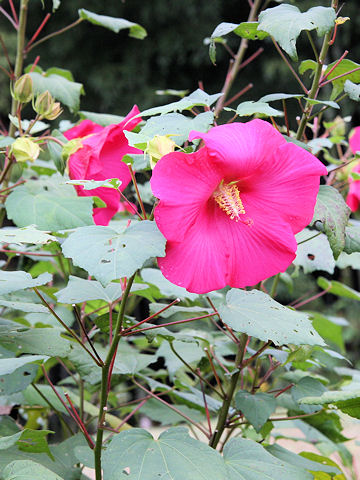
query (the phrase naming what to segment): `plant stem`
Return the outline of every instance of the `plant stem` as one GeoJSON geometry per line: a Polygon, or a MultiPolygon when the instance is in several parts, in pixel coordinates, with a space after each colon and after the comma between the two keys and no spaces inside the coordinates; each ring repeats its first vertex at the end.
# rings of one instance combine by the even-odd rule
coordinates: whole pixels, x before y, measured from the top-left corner
{"type": "Polygon", "coordinates": [[[108,391],[109,371],[121,337],[120,334],[123,324],[126,305],[135,276],[135,274],[128,279],[127,285],[122,297],[114,331],[113,340],[110,347],[103,366],[102,367],[102,374],[99,411],[98,422],[98,427],[94,452],[95,472],[96,480],[102,480],[101,461],[103,434],[104,431],[101,427],[103,426],[106,407],[108,396],[108,391]]]}
{"type": "Polygon", "coordinates": [[[27,53],[40,44],[48,40],[49,39],[61,34],[80,24],[83,20],[81,17],[74,22],[63,28],[44,37],[30,45],[27,49],[27,53]]]}
{"type": "MultiPolygon", "coordinates": [[[[232,86],[237,75],[239,71],[240,66],[242,62],[248,46],[248,39],[242,38],[241,42],[233,63],[226,77],[224,85],[222,91],[223,95],[218,99],[214,112],[215,119],[219,114],[223,108],[232,86]]],[[[254,21],[256,17],[261,4],[262,0],[255,0],[251,8],[248,18],[248,22],[254,21]]]]}
{"type": "MultiPolygon", "coordinates": [[[[23,69],[25,39],[28,4],[29,0],[21,0],[20,7],[20,12],[18,29],[17,36],[17,50],[15,63],[14,74],[14,82],[21,76],[23,69]]],[[[18,103],[13,97],[11,107],[11,115],[16,117],[18,103]]],[[[12,123],[10,123],[9,132],[9,136],[14,137],[16,129],[15,125],[12,123]]]]}
{"type": "Polygon", "coordinates": [[[239,369],[232,375],[231,381],[229,387],[226,392],[226,397],[220,411],[217,424],[215,429],[214,434],[209,443],[210,446],[215,449],[220,440],[226,424],[228,413],[237,384],[240,376],[241,370],[241,366],[245,352],[245,348],[247,343],[248,336],[246,334],[242,334],[238,345],[238,349],[235,360],[235,369],[239,369]]]}

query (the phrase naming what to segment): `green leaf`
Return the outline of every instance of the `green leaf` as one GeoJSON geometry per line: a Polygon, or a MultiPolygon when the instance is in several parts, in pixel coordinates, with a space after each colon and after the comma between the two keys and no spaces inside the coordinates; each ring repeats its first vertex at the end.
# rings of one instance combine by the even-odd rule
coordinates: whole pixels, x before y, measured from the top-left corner
{"type": "Polygon", "coordinates": [[[334,295],[335,295],[360,301],[360,292],[357,291],[340,282],[332,280],[330,281],[323,277],[319,277],[317,281],[318,285],[324,290],[326,290],[334,295]]]}
{"type": "Polygon", "coordinates": [[[161,106],[148,109],[143,111],[134,118],[138,117],[151,116],[159,114],[166,114],[166,113],[179,111],[188,110],[196,106],[207,106],[209,107],[220,98],[223,94],[221,93],[209,95],[201,89],[197,89],[196,91],[178,101],[168,104],[161,106]]]}
{"type": "Polygon", "coordinates": [[[154,222],[144,221],[140,222],[134,222],[127,228],[115,229],[110,227],[100,226],[80,227],[63,243],[62,248],[64,255],[73,259],[74,264],[83,268],[100,281],[103,285],[125,276],[130,276],[143,265],[144,261],[152,257],[165,256],[165,240],[154,222]]]}
{"type": "Polygon", "coordinates": [[[219,453],[205,444],[189,437],[186,428],[176,427],[163,432],[156,441],[149,432],[138,428],[122,432],[114,437],[103,454],[104,479],[109,480],[116,480],[122,477],[131,480],[143,480],[159,478],[178,478],[181,474],[181,480],[223,480],[227,479],[225,466],[219,453]]]}
{"type": "Polygon", "coordinates": [[[53,460],[55,460],[49,448],[46,437],[50,433],[54,433],[53,431],[47,430],[34,430],[26,428],[21,432],[20,438],[16,442],[18,448],[22,451],[34,453],[45,453],[53,460]]]}
{"type": "Polygon", "coordinates": [[[80,18],[86,20],[95,25],[98,25],[117,33],[121,30],[125,29],[129,29],[129,36],[135,38],[140,39],[144,39],[147,35],[146,30],[141,26],[135,23],[129,21],[122,18],[117,18],[103,15],[99,15],[84,9],[79,9],[78,12],[80,18]]]}
{"type": "Polygon", "coordinates": [[[33,279],[29,273],[22,271],[10,271],[0,270],[0,295],[2,295],[19,290],[36,287],[46,284],[52,280],[52,276],[48,273],[44,273],[33,279]]]}
{"type": "Polygon", "coordinates": [[[342,353],[345,353],[345,349],[344,342],[342,334],[342,327],[348,323],[337,317],[327,317],[317,312],[313,312],[311,315],[313,320],[313,325],[319,334],[330,344],[336,345],[342,353]]]}
{"type": "Polygon", "coordinates": [[[283,3],[282,5],[267,9],[259,14],[259,29],[269,33],[289,55],[293,60],[297,60],[296,41],[301,32],[304,30],[310,31],[316,29],[318,36],[322,36],[334,27],[336,16],[334,8],[320,6],[314,7],[303,13],[297,7],[283,3]]]}
{"type": "MultiPolygon", "coordinates": [[[[188,364],[193,365],[191,364],[197,365],[201,359],[206,356],[204,350],[196,343],[190,343],[174,340],[176,341],[171,342],[175,350],[181,357],[185,359],[188,364]]],[[[166,366],[171,378],[172,378],[178,370],[184,366],[183,362],[173,353],[168,342],[163,342],[157,352],[157,357],[163,357],[165,361],[166,366]]]]}
{"type": "Polygon", "coordinates": [[[70,350],[70,345],[69,341],[62,337],[60,330],[53,328],[31,328],[17,327],[17,328],[6,326],[0,326],[0,344],[6,348],[15,352],[41,354],[51,356],[58,356],[62,357],[67,355],[70,350]]]}
{"type": "Polygon", "coordinates": [[[66,184],[83,186],[84,190],[90,190],[95,189],[100,187],[109,188],[117,190],[120,186],[122,182],[117,178],[110,178],[112,179],[107,179],[98,181],[94,180],[70,180],[66,181],[66,184]]]}
{"type": "Polygon", "coordinates": [[[161,293],[164,298],[176,298],[194,300],[198,299],[198,294],[190,293],[184,288],[173,284],[163,276],[162,272],[158,269],[150,268],[144,268],[141,272],[141,276],[143,280],[147,283],[155,285],[159,289],[161,293]]]}
{"type": "Polygon", "coordinates": [[[65,480],[47,468],[33,461],[29,460],[15,460],[6,466],[3,471],[3,480],[8,480],[65,480]]]}
{"type": "Polygon", "coordinates": [[[38,180],[30,180],[24,185],[17,187],[9,196],[5,204],[8,216],[18,227],[24,227],[30,224],[35,224],[39,229],[44,230],[55,231],[75,228],[80,226],[93,224],[92,211],[92,201],[91,197],[78,197],[74,188],[69,185],[65,185],[64,180],[60,175],[55,174],[51,177],[45,177],[38,180]]]}
{"type": "Polygon", "coordinates": [[[264,341],[270,340],[277,345],[285,345],[291,343],[297,345],[305,344],[312,345],[324,345],[324,341],[317,333],[313,327],[307,314],[290,309],[280,304],[264,293],[257,290],[249,291],[231,289],[226,296],[226,304],[219,306],[218,310],[224,322],[236,331],[249,334],[264,341]]]}
{"type": "MultiPolygon", "coordinates": [[[[175,425],[179,423],[183,423],[186,419],[165,405],[161,403],[155,399],[149,399],[146,403],[141,409],[141,413],[145,415],[155,422],[158,422],[162,425],[175,425]]],[[[204,422],[206,419],[205,415],[198,410],[190,408],[185,405],[176,405],[177,410],[186,415],[194,421],[197,422],[204,422]]]]}
{"type": "MultiPolygon", "coordinates": [[[[341,443],[350,440],[342,435],[343,426],[342,426],[340,417],[337,413],[333,411],[329,412],[323,410],[316,415],[305,417],[303,421],[315,428],[333,442],[337,443],[341,443]]],[[[309,407],[308,405],[301,407],[309,407]]]]}
{"type": "MultiPolygon", "coordinates": [[[[50,157],[59,173],[63,176],[66,166],[66,162],[63,156],[63,150],[62,146],[58,143],[54,141],[47,141],[47,147],[50,157]]],[[[69,141],[66,138],[59,130],[56,129],[51,132],[51,136],[58,139],[65,144],[69,141]]]]}
{"type": "Polygon", "coordinates": [[[337,103],[333,101],[329,101],[314,99],[309,98],[305,97],[305,99],[309,104],[314,105],[319,105],[317,104],[328,106],[336,109],[340,109],[340,107],[337,103]]]}
{"type": "Polygon", "coordinates": [[[265,32],[258,29],[259,22],[243,22],[239,24],[229,23],[223,22],[217,26],[211,35],[211,39],[221,37],[229,33],[233,32],[240,37],[252,40],[261,40],[267,37],[268,33],[265,32]]]}
{"type": "Polygon", "coordinates": [[[336,262],[336,266],[341,269],[348,268],[346,267],[351,267],[352,269],[359,270],[360,268],[360,252],[356,252],[349,254],[348,254],[343,251],[338,258],[336,262]]]}
{"type": "Polygon", "coordinates": [[[354,83],[349,80],[346,80],[344,86],[344,92],[348,94],[349,98],[355,101],[360,101],[360,85],[354,83]]]}
{"type": "MultiPolygon", "coordinates": [[[[297,404],[301,398],[308,396],[319,396],[326,391],[326,389],[321,382],[311,377],[303,377],[291,390],[291,395],[293,399],[297,404]]],[[[306,413],[313,413],[322,409],[321,405],[316,405],[308,406],[302,405],[302,410],[306,413]]]]}
{"type": "Polygon", "coordinates": [[[325,76],[335,66],[334,70],[328,75],[327,80],[331,80],[336,77],[340,75],[344,75],[343,76],[332,81],[333,90],[330,97],[332,100],[338,97],[339,94],[344,90],[345,82],[348,80],[358,83],[360,82],[360,70],[356,70],[354,73],[353,70],[360,67],[360,64],[359,64],[347,59],[343,59],[338,65],[337,61],[336,61],[328,65],[327,69],[325,71],[325,76]],[[346,76],[345,74],[348,72],[353,72],[348,74],[346,76]],[[337,65],[335,68],[336,63],[337,65]]]}
{"type": "Polygon", "coordinates": [[[24,366],[40,360],[46,360],[49,358],[44,355],[22,355],[21,357],[13,358],[8,358],[0,359],[0,376],[10,374],[14,372],[18,369],[24,366]]]}
{"type": "Polygon", "coordinates": [[[67,106],[71,112],[78,112],[80,105],[80,97],[84,92],[83,84],[68,80],[62,75],[51,73],[49,71],[40,73],[36,72],[29,73],[33,81],[34,94],[38,94],[49,91],[52,96],[62,104],[67,106]]]}
{"type": "Polygon", "coordinates": [[[251,440],[235,438],[227,442],[224,449],[224,458],[227,468],[227,480],[258,480],[262,479],[271,480],[312,480],[313,476],[304,469],[296,465],[291,464],[278,459],[269,453],[259,444],[251,440]]]}
{"type": "Polygon", "coordinates": [[[313,471],[318,471],[337,474],[341,472],[337,467],[331,466],[324,462],[324,457],[308,452],[304,452],[298,455],[288,450],[277,444],[266,446],[267,451],[277,458],[294,466],[313,471]],[[306,455],[302,456],[306,453],[306,455]]]}
{"type": "Polygon", "coordinates": [[[325,271],[331,274],[334,272],[335,265],[335,261],[326,236],[323,234],[306,228],[295,236],[298,243],[298,246],[295,260],[293,261],[294,265],[303,267],[304,273],[310,273],[318,270],[325,271]]]}
{"type": "Polygon", "coordinates": [[[120,283],[111,283],[104,288],[98,281],[92,281],[83,279],[70,275],[68,285],[63,289],[57,292],[55,295],[60,303],[66,303],[71,304],[76,303],[80,303],[91,300],[103,300],[108,303],[111,303],[122,296],[122,289],[120,283]]]}
{"type": "Polygon", "coordinates": [[[302,398],[298,403],[306,405],[311,405],[315,403],[322,405],[334,405],[343,412],[355,418],[360,419],[360,390],[346,390],[342,391],[329,391],[325,392],[320,396],[316,397],[310,396],[302,398]]]}
{"type": "Polygon", "coordinates": [[[57,240],[55,236],[50,235],[46,232],[35,229],[37,228],[33,225],[31,225],[21,228],[15,228],[9,227],[0,229],[0,242],[12,244],[20,244],[24,243],[35,244],[45,244],[57,240]]]}
{"type": "Polygon", "coordinates": [[[110,114],[98,113],[86,111],[79,111],[78,114],[81,120],[82,119],[89,119],[95,123],[96,123],[102,126],[107,126],[109,125],[121,123],[124,119],[125,117],[117,115],[110,114]]]}
{"type": "Polygon", "coordinates": [[[266,103],[261,101],[248,101],[240,103],[237,107],[236,110],[226,107],[225,106],[225,110],[230,111],[234,111],[237,115],[242,116],[250,116],[256,114],[267,116],[283,116],[283,112],[275,109],[271,107],[266,103]]]}
{"type": "Polygon", "coordinates": [[[235,400],[236,408],[242,412],[246,418],[254,427],[257,432],[259,432],[270,416],[276,409],[276,401],[273,395],[261,392],[254,395],[244,390],[239,390],[235,396],[235,400]]]}
{"type": "Polygon", "coordinates": [[[354,252],[360,252],[360,226],[359,226],[350,225],[345,227],[345,243],[344,252],[348,254],[350,254],[354,252]]]}
{"type": "Polygon", "coordinates": [[[334,188],[330,186],[321,185],[319,191],[312,221],[311,223],[315,228],[320,229],[326,234],[335,259],[336,260],[345,246],[345,229],[351,212],[349,208],[346,204],[341,194],[334,188]]]}
{"type": "Polygon", "coordinates": [[[278,93],[276,94],[272,94],[266,95],[259,99],[260,102],[265,102],[267,103],[273,101],[286,100],[291,98],[295,98],[298,99],[304,97],[304,94],[290,94],[278,93]]]}
{"type": "MultiPolygon", "coordinates": [[[[23,391],[34,379],[36,377],[38,370],[38,365],[34,364],[27,364],[17,369],[11,374],[3,375],[0,382],[0,395],[11,395],[11,394],[23,391]]],[[[0,367],[1,369],[1,364],[4,360],[0,360],[0,367]]]]}

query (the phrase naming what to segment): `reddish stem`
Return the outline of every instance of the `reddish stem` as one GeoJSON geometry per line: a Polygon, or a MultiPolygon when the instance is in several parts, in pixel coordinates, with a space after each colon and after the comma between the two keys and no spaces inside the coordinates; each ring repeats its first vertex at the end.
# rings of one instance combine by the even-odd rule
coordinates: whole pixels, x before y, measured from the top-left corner
{"type": "Polygon", "coordinates": [[[329,288],[325,290],[297,304],[293,305],[294,310],[295,309],[299,308],[304,305],[305,305],[310,302],[318,298],[319,298],[327,293],[328,293],[329,289],[329,288]]]}
{"type": "Polygon", "coordinates": [[[255,59],[262,53],[263,53],[264,50],[261,46],[256,52],[249,57],[243,62],[240,65],[238,71],[245,67],[255,59]]]}
{"type": "Polygon", "coordinates": [[[19,22],[18,17],[15,9],[13,4],[13,0],[9,0],[9,2],[12,13],[14,20],[16,23],[17,25],[19,22]]]}
{"type": "Polygon", "coordinates": [[[137,327],[144,323],[145,323],[162,313],[175,304],[176,304],[180,302],[180,299],[178,298],[176,299],[165,307],[159,311],[150,316],[134,325],[124,330],[123,330],[122,334],[127,333],[137,327]]]}
{"type": "Polygon", "coordinates": [[[91,449],[94,449],[95,445],[88,432],[85,426],[77,412],[74,406],[68,393],[64,393],[65,396],[69,404],[76,419],[76,423],[78,424],[86,439],[91,449]]]}
{"type": "Polygon", "coordinates": [[[45,17],[36,31],[30,40],[25,48],[25,52],[26,52],[28,48],[36,39],[51,16],[51,15],[49,12],[45,17]]]}
{"type": "Polygon", "coordinates": [[[146,220],[147,218],[146,212],[140,194],[135,176],[135,174],[130,163],[127,164],[130,173],[135,190],[137,195],[142,213],[144,219],[146,220]]]}
{"type": "Polygon", "coordinates": [[[356,68],[345,73],[344,73],[332,78],[333,79],[328,80],[320,85],[319,84],[319,88],[324,86],[328,84],[329,83],[333,82],[333,81],[343,77],[360,70],[360,67],[358,67],[356,68]]]}
{"type": "Polygon", "coordinates": [[[296,384],[292,383],[290,384],[286,387],[282,389],[277,393],[276,392],[275,398],[276,398],[282,394],[283,393],[292,388],[292,387],[296,384]]]}
{"type": "Polygon", "coordinates": [[[224,107],[228,106],[252,88],[253,88],[253,84],[251,83],[249,83],[249,84],[232,97],[224,104],[224,107]]]}
{"type": "Polygon", "coordinates": [[[30,69],[29,73],[32,73],[34,70],[40,59],[40,58],[39,54],[35,59],[30,69]]]}
{"type": "MultiPolygon", "coordinates": [[[[224,391],[218,375],[209,352],[207,348],[204,348],[204,350],[206,354],[208,359],[213,373],[217,383],[225,399],[226,396],[225,391],[224,391]]],[[[201,379],[200,380],[201,382],[201,379]]]]}
{"type": "Polygon", "coordinates": [[[330,72],[327,72],[325,76],[321,79],[320,84],[328,77],[341,62],[347,55],[349,52],[350,51],[346,50],[345,51],[343,54],[333,66],[329,71],[330,72]]]}
{"type": "Polygon", "coordinates": [[[10,22],[17,31],[18,29],[18,25],[14,20],[6,11],[3,7],[0,6],[0,11],[10,22]]]}

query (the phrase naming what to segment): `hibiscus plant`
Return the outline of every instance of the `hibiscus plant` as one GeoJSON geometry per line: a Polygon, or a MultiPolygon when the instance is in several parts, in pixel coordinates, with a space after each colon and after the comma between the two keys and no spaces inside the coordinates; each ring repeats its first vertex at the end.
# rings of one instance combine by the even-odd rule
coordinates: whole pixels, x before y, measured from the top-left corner
{"type": "MultiPolygon", "coordinates": [[[[205,93],[202,82],[194,92],[168,91],[178,97],[170,103],[143,110],[137,103],[125,117],[79,110],[84,87],[59,65],[43,71],[39,57],[28,63],[29,54],[43,41],[60,41],[64,32],[85,22],[117,32],[127,29],[130,42],[147,41],[145,28],[137,23],[80,9],[78,19],[60,30],[44,35],[48,13],[35,32],[27,31],[27,17],[32,15],[32,1],[6,0],[0,8],[1,16],[11,23],[17,34],[16,58],[12,58],[0,35],[2,53],[9,64],[0,72],[9,77],[12,103],[8,126],[2,123],[0,141],[1,262],[0,283],[0,479],[73,480],[91,478],[110,480],[260,480],[357,479],[360,470],[352,426],[360,419],[360,372],[356,368],[357,355],[346,353],[345,342],[356,341],[356,311],[360,298],[357,271],[360,267],[360,225],[356,217],[360,199],[360,128],[341,116],[344,106],[360,99],[360,65],[335,48],[337,39],[351,24],[336,0],[323,0],[304,12],[301,3],[261,0],[243,2],[249,12],[242,23],[220,23],[205,42],[209,47],[209,62],[216,64],[216,49],[227,48],[230,64],[213,66],[228,72],[218,93],[205,93]],[[239,71],[251,62],[254,69],[265,50],[276,49],[299,91],[274,92],[245,102],[239,71]],[[234,53],[226,43],[228,36],[238,37],[238,51],[234,53]],[[297,55],[303,45],[312,47],[312,59],[297,55]],[[253,55],[246,53],[250,41],[263,44],[253,55]]],[[[49,1],[55,15],[62,1],[49,1]]]]}

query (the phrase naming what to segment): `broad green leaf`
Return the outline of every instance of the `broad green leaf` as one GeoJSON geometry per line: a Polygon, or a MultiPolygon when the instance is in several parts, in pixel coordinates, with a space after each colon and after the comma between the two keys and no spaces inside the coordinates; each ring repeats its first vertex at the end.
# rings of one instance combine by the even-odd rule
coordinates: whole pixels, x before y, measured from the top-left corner
{"type": "Polygon", "coordinates": [[[116,115],[109,114],[99,113],[84,111],[79,111],[78,114],[81,120],[82,119],[88,119],[102,126],[107,126],[109,125],[121,123],[123,121],[125,117],[116,115]]]}
{"type": "MultiPolygon", "coordinates": [[[[175,425],[179,423],[183,423],[186,419],[165,405],[161,403],[155,399],[149,399],[146,403],[141,409],[141,413],[145,415],[155,422],[158,422],[162,425],[175,425]]],[[[185,405],[176,405],[177,410],[186,415],[194,421],[197,422],[204,422],[206,419],[205,415],[198,410],[188,407],[185,405]]]]}
{"type": "Polygon", "coordinates": [[[329,101],[314,99],[309,98],[305,97],[306,102],[312,105],[323,105],[331,107],[336,109],[340,109],[340,107],[336,102],[329,100],[331,101],[329,101]]]}
{"type": "Polygon", "coordinates": [[[273,395],[266,393],[259,392],[254,395],[244,390],[239,390],[235,396],[235,402],[236,408],[242,412],[246,418],[254,427],[257,432],[259,432],[276,408],[276,401],[273,395]]]}
{"type": "Polygon", "coordinates": [[[105,287],[104,287],[97,281],[86,280],[70,275],[68,285],[63,289],[57,292],[55,295],[60,303],[69,303],[67,304],[79,303],[91,300],[103,300],[108,303],[111,303],[122,296],[122,289],[120,283],[111,283],[105,287]]]}
{"type": "Polygon", "coordinates": [[[39,230],[38,231],[34,225],[30,225],[22,228],[16,228],[8,227],[0,229],[0,242],[12,244],[20,244],[24,243],[35,244],[45,244],[52,241],[57,241],[56,237],[50,235],[46,232],[39,230]]]}
{"type": "Polygon", "coordinates": [[[25,131],[29,129],[29,133],[34,134],[38,133],[44,130],[49,127],[49,124],[41,121],[37,121],[32,127],[30,124],[30,120],[23,119],[22,118],[20,123],[18,118],[9,114],[8,116],[12,124],[14,124],[19,130],[19,126],[21,123],[21,127],[23,131],[25,131]],[[30,129],[28,128],[31,127],[30,129]]]}
{"type": "Polygon", "coordinates": [[[296,6],[285,4],[267,9],[259,14],[259,29],[269,33],[289,55],[293,60],[297,60],[296,41],[301,32],[304,30],[310,31],[316,29],[318,36],[322,36],[334,27],[336,16],[334,8],[320,6],[314,7],[303,13],[296,6]]]}
{"type": "MultiPolygon", "coordinates": [[[[173,347],[180,357],[184,358],[188,364],[193,365],[197,365],[201,359],[206,356],[205,352],[198,344],[193,342],[189,343],[176,340],[172,342],[173,347]]],[[[157,357],[164,357],[166,368],[172,378],[179,369],[184,367],[183,363],[172,351],[168,342],[163,342],[157,352],[157,357]]]]}
{"type": "Polygon", "coordinates": [[[236,110],[226,107],[225,106],[225,110],[229,111],[233,111],[237,113],[237,115],[242,116],[250,116],[256,114],[267,116],[283,116],[283,112],[275,109],[271,107],[267,103],[260,101],[254,102],[256,101],[247,101],[241,103],[237,106],[236,110]]]}
{"type": "Polygon", "coordinates": [[[266,95],[259,99],[260,102],[265,102],[267,103],[273,101],[286,100],[292,98],[298,99],[304,97],[304,94],[290,94],[279,93],[275,94],[272,94],[266,95]]]}
{"type": "Polygon", "coordinates": [[[79,9],[78,12],[80,18],[86,20],[95,25],[101,26],[113,31],[113,32],[117,33],[121,30],[125,29],[129,29],[129,36],[135,38],[140,39],[144,39],[147,35],[146,30],[141,26],[135,23],[129,21],[122,18],[117,18],[103,15],[99,15],[84,9],[79,9]]]}
{"type": "Polygon", "coordinates": [[[311,148],[311,153],[315,155],[321,150],[326,151],[326,149],[328,149],[332,148],[334,144],[332,143],[330,139],[326,138],[323,138],[319,137],[321,138],[316,138],[309,141],[307,145],[311,148]]]}
{"type": "Polygon", "coordinates": [[[30,460],[15,460],[6,466],[3,471],[3,480],[8,480],[66,480],[61,478],[61,477],[42,465],[30,460]]]}
{"type": "MultiPolygon", "coordinates": [[[[333,89],[331,95],[331,100],[336,99],[340,93],[344,90],[345,83],[348,79],[352,82],[359,83],[360,81],[360,70],[352,71],[360,67],[360,64],[354,62],[348,59],[343,59],[334,69],[328,76],[326,80],[331,80],[336,77],[340,75],[345,75],[332,81],[333,89]],[[347,72],[353,72],[346,75],[347,72]]],[[[330,64],[329,64],[325,72],[326,75],[335,65],[338,62],[336,61],[330,64]]]]}
{"type": "Polygon", "coordinates": [[[10,374],[14,372],[18,369],[26,365],[42,360],[46,360],[49,358],[44,355],[25,355],[15,358],[0,358],[0,376],[10,374]]]}
{"type": "Polygon", "coordinates": [[[2,295],[19,290],[36,287],[46,284],[52,280],[52,276],[48,273],[44,273],[33,279],[29,273],[22,271],[8,271],[2,270],[0,273],[0,295],[2,295]]]}
{"type": "Polygon", "coordinates": [[[224,452],[224,458],[227,469],[227,480],[258,480],[262,479],[271,480],[312,480],[313,476],[303,468],[299,466],[291,464],[277,458],[269,453],[259,444],[253,441],[247,439],[233,438],[225,445],[224,452]]]}
{"type": "Polygon", "coordinates": [[[40,94],[48,90],[52,96],[62,104],[67,106],[71,112],[76,112],[79,110],[80,102],[80,97],[84,92],[83,84],[72,81],[70,81],[62,75],[51,73],[49,71],[40,73],[36,72],[29,73],[33,81],[33,86],[35,94],[40,94]]]}
{"type": "Polygon", "coordinates": [[[141,272],[142,279],[146,282],[154,285],[158,288],[165,298],[176,298],[194,300],[198,299],[198,295],[193,293],[188,292],[185,288],[175,285],[165,278],[159,269],[149,268],[144,268],[141,272]]]}
{"type": "Polygon", "coordinates": [[[0,135],[0,148],[4,148],[11,145],[15,140],[14,138],[0,135]]]}
{"type": "Polygon", "coordinates": [[[323,234],[306,228],[295,236],[298,243],[298,246],[295,260],[293,261],[294,265],[301,266],[306,274],[319,270],[325,271],[331,274],[334,272],[335,262],[327,237],[323,234]]]}
{"type": "Polygon", "coordinates": [[[343,412],[355,418],[360,419],[360,390],[345,390],[343,391],[329,391],[325,392],[320,396],[315,397],[311,396],[306,397],[302,398],[298,403],[306,405],[311,405],[315,403],[322,405],[334,405],[343,412]]]}
{"type": "Polygon", "coordinates": [[[290,464],[307,470],[324,472],[337,474],[341,472],[338,468],[324,463],[324,457],[314,454],[307,455],[309,452],[304,452],[300,454],[298,455],[288,450],[277,444],[266,446],[266,450],[274,456],[281,460],[290,464]],[[301,456],[306,453],[306,456],[301,456]]]}
{"type": "MultiPolygon", "coordinates": [[[[175,305],[169,308],[160,314],[160,317],[164,318],[168,318],[172,316],[172,315],[181,314],[181,318],[189,318],[207,314],[214,312],[211,308],[196,306],[192,306],[188,307],[175,305]]],[[[158,303],[151,303],[149,306],[151,315],[164,308],[169,304],[162,303],[156,302],[158,303]]]]}
{"type": "Polygon", "coordinates": [[[259,22],[243,22],[238,24],[223,22],[217,26],[211,35],[211,39],[221,37],[229,33],[233,32],[239,36],[246,39],[255,40],[261,40],[267,37],[268,33],[265,32],[258,29],[259,22]]]}
{"type": "MultiPolygon", "coordinates": [[[[38,365],[34,364],[27,364],[17,369],[11,374],[3,375],[0,382],[0,395],[11,395],[11,394],[23,391],[34,379],[36,377],[38,370],[38,365]]],[[[0,367],[3,360],[0,360],[0,367]]]]}
{"type": "Polygon", "coordinates": [[[360,301],[360,292],[357,291],[340,282],[333,280],[328,280],[323,277],[319,277],[317,281],[318,285],[324,290],[326,290],[334,295],[335,295],[360,301]]]}
{"type": "Polygon", "coordinates": [[[90,190],[95,189],[100,187],[109,188],[117,190],[121,185],[122,182],[117,178],[112,178],[110,179],[102,180],[98,181],[94,180],[70,180],[65,182],[66,184],[83,186],[84,190],[90,190]]]}
{"type": "Polygon", "coordinates": [[[201,89],[197,89],[196,91],[176,102],[161,106],[148,109],[143,111],[137,115],[138,117],[151,116],[159,114],[164,114],[178,111],[189,110],[196,106],[205,106],[209,107],[219,99],[223,94],[221,93],[209,95],[201,89]]]}
{"type": "Polygon", "coordinates": [[[78,197],[74,187],[65,184],[63,178],[59,175],[54,175],[51,177],[43,177],[38,180],[30,180],[24,185],[19,186],[9,196],[5,204],[8,216],[18,227],[24,227],[30,224],[34,224],[41,230],[55,231],[75,228],[81,226],[93,224],[92,211],[92,201],[91,197],[78,197]]]}
{"type": "Polygon", "coordinates": [[[354,83],[349,80],[346,80],[344,86],[344,92],[348,94],[350,99],[351,99],[358,102],[359,100],[360,102],[360,85],[354,83]]]}
{"type": "MultiPolygon", "coordinates": [[[[309,377],[303,377],[291,390],[291,395],[293,399],[297,404],[301,398],[308,396],[319,396],[326,391],[326,389],[321,382],[313,378],[308,376],[309,377]]],[[[302,405],[302,410],[306,413],[313,413],[322,409],[321,405],[316,405],[308,406],[302,405]]]]}
{"type": "Polygon", "coordinates": [[[91,226],[78,228],[62,245],[64,255],[73,259],[74,264],[86,270],[104,285],[109,283],[113,280],[126,276],[130,276],[143,265],[146,260],[152,257],[165,256],[165,239],[153,221],[133,222],[128,228],[115,229],[103,226],[91,226]]]}
{"type": "Polygon", "coordinates": [[[360,270],[360,252],[356,252],[349,254],[348,254],[343,251],[338,258],[336,262],[336,266],[341,269],[343,269],[349,267],[356,270],[360,270]]]}
{"type": "Polygon", "coordinates": [[[342,319],[338,317],[327,316],[327,317],[317,312],[313,312],[311,315],[313,320],[313,325],[319,334],[325,339],[327,343],[335,345],[339,348],[342,353],[345,353],[345,349],[343,337],[342,332],[342,327],[348,323],[342,319]]]}
{"type": "Polygon", "coordinates": [[[23,432],[24,431],[18,431],[18,432],[10,436],[2,436],[0,439],[0,450],[4,450],[16,444],[16,443],[21,436],[23,432]]]}
{"type": "MultiPolygon", "coordinates": [[[[349,440],[350,439],[342,435],[343,427],[338,413],[334,411],[329,411],[323,410],[316,415],[309,416],[304,418],[303,421],[315,428],[333,442],[337,443],[341,443],[349,440]]],[[[310,407],[310,405],[302,405],[302,408],[306,407],[310,407]]]]}
{"type": "Polygon", "coordinates": [[[345,229],[349,219],[350,211],[341,194],[334,188],[330,186],[321,185],[318,194],[313,217],[311,224],[316,228],[324,232],[327,236],[335,259],[336,260],[345,246],[345,229]]]}
{"type": "Polygon", "coordinates": [[[32,453],[46,453],[53,461],[54,458],[50,451],[46,438],[49,433],[54,433],[53,431],[47,430],[34,430],[26,428],[21,432],[20,438],[16,442],[19,450],[32,453]]]}
{"type": "Polygon", "coordinates": [[[297,345],[305,344],[312,345],[324,345],[324,341],[317,333],[313,327],[307,314],[290,309],[280,304],[264,293],[257,290],[249,291],[231,289],[226,296],[226,303],[219,306],[218,310],[224,322],[234,330],[238,332],[246,333],[259,339],[265,341],[270,340],[277,345],[285,345],[291,343],[297,345]]]}
{"type": "Polygon", "coordinates": [[[123,432],[115,436],[103,454],[104,480],[117,480],[122,477],[131,480],[147,480],[161,478],[188,480],[223,480],[227,478],[225,466],[219,453],[205,444],[189,437],[186,428],[176,427],[163,432],[156,441],[150,433],[142,429],[136,428],[123,432]]]}
{"type": "Polygon", "coordinates": [[[61,331],[54,328],[25,328],[4,326],[0,326],[0,344],[6,348],[17,352],[38,354],[52,356],[58,356],[62,357],[67,355],[70,350],[70,345],[69,340],[67,340],[61,336],[61,331]]]}
{"type": "MultiPolygon", "coordinates": [[[[50,157],[59,173],[63,176],[65,171],[66,165],[66,160],[63,154],[63,147],[58,143],[54,141],[47,141],[47,147],[50,157]]],[[[59,130],[56,129],[51,132],[51,136],[58,139],[65,144],[69,141],[66,138],[59,130]]]]}
{"type": "Polygon", "coordinates": [[[348,254],[350,254],[354,252],[360,252],[360,226],[349,225],[345,227],[345,243],[344,252],[348,254]]]}

